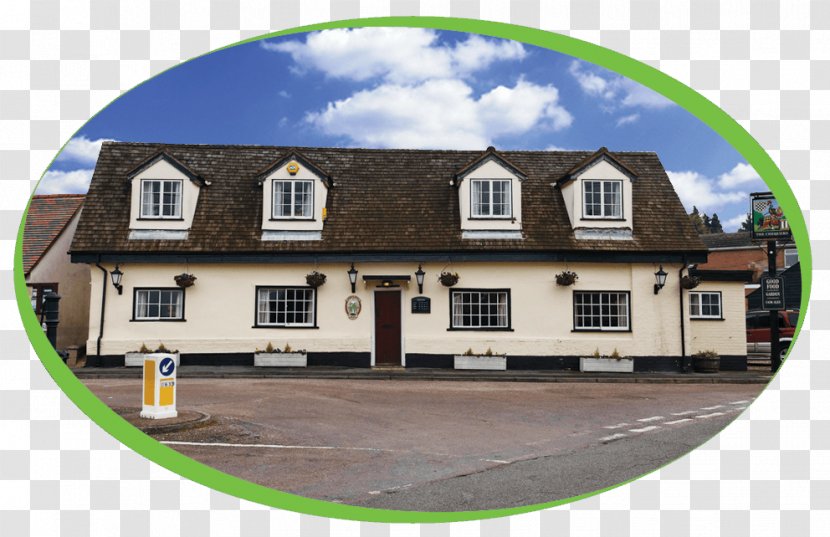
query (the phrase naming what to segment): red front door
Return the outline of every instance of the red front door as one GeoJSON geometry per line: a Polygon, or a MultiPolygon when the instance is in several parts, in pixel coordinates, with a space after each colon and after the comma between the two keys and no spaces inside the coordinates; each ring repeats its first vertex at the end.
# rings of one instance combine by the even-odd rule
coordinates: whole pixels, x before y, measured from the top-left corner
{"type": "Polygon", "coordinates": [[[375,292],[375,365],[401,365],[401,293],[396,291],[375,292]]]}

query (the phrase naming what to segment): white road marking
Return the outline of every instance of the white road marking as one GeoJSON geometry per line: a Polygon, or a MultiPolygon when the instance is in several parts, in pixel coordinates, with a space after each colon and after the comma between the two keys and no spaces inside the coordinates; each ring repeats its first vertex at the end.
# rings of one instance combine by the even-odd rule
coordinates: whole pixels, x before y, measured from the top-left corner
{"type": "Polygon", "coordinates": [[[653,416],[651,417],[639,419],[636,421],[641,422],[647,422],[656,421],[664,419],[666,419],[662,416],[653,416]]]}
{"type": "Polygon", "coordinates": [[[701,410],[715,410],[721,408],[723,408],[724,405],[713,405],[715,406],[705,407],[701,407],[701,410]]]}
{"type": "Polygon", "coordinates": [[[740,400],[742,401],[737,401],[731,402],[728,404],[734,405],[738,405],[745,404],[751,402],[748,400],[740,400]]]}
{"type": "Polygon", "coordinates": [[[627,435],[623,433],[617,433],[612,435],[604,437],[599,440],[602,442],[608,442],[622,438],[627,437],[627,435]]]}
{"type": "Polygon", "coordinates": [[[628,431],[636,433],[641,433],[650,431],[661,428],[658,426],[651,425],[653,426],[648,426],[643,428],[637,429],[631,429],[628,431]]]}
{"type": "Polygon", "coordinates": [[[286,449],[334,450],[364,451],[379,452],[393,452],[393,450],[377,448],[363,447],[322,446],[307,446],[291,445],[269,444],[240,444],[216,442],[202,442],[180,441],[161,441],[162,444],[171,445],[201,446],[214,447],[230,447],[253,448],[286,449]]]}
{"type": "Polygon", "coordinates": [[[704,419],[724,415],[724,413],[722,412],[715,412],[713,413],[695,416],[698,419],[704,419]]]}
{"type": "Polygon", "coordinates": [[[604,428],[609,429],[616,429],[624,427],[630,425],[627,423],[619,423],[619,424],[607,426],[604,426],[604,428]]]}
{"type": "Polygon", "coordinates": [[[749,407],[745,406],[738,406],[740,407],[736,407],[732,410],[738,410],[738,411],[747,409],[749,407]]]}
{"type": "Polygon", "coordinates": [[[690,418],[683,418],[681,419],[665,422],[666,425],[670,425],[677,424],[685,422],[694,421],[690,418]]]}
{"type": "Polygon", "coordinates": [[[492,459],[479,459],[485,462],[488,462],[502,464],[509,464],[509,461],[492,459]]]}
{"type": "Polygon", "coordinates": [[[671,413],[672,415],[677,416],[683,416],[693,414],[697,412],[698,411],[692,410],[688,411],[676,412],[671,413]]]}

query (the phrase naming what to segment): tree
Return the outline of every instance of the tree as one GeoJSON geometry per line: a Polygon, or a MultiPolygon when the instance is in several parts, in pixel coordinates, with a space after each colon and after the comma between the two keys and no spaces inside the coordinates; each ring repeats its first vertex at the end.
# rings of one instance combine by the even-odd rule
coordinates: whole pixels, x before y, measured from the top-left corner
{"type": "Polygon", "coordinates": [[[703,229],[703,233],[707,234],[712,233],[711,224],[711,220],[709,216],[705,213],[703,213],[702,216],[703,229]]]}
{"type": "Polygon", "coordinates": [[[703,234],[707,233],[703,220],[699,211],[696,206],[693,206],[692,212],[688,215],[691,222],[695,229],[698,234],[703,234]]]}
{"type": "Polygon", "coordinates": [[[717,213],[713,213],[710,223],[709,227],[710,233],[723,233],[723,229],[717,213]]]}
{"type": "Polygon", "coordinates": [[[746,217],[745,221],[742,222],[741,226],[740,231],[751,232],[753,228],[753,223],[754,225],[753,219],[751,213],[747,213],[747,217],[746,217]]]}

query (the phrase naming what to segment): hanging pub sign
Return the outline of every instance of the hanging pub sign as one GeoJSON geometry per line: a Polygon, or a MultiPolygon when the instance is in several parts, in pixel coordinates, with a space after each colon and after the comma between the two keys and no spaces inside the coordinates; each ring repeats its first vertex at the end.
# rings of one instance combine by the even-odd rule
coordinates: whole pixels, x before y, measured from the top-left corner
{"type": "Polygon", "coordinates": [[[768,192],[766,193],[755,193],[751,194],[751,236],[752,240],[764,240],[787,239],[791,238],[791,233],[788,222],[778,202],[772,194],[768,192]]]}

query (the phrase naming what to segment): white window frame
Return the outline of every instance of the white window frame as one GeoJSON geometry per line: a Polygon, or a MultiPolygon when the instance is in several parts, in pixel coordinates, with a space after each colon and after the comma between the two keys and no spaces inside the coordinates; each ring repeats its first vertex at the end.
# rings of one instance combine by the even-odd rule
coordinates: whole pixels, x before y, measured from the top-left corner
{"type": "Polygon", "coordinates": [[[314,219],[315,193],[315,187],[314,180],[306,179],[273,179],[271,187],[272,200],[271,209],[272,207],[271,215],[272,219],[279,220],[310,220],[314,219]],[[277,209],[278,205],[277,200],[277,183],[291,183],[291,197],[290,214],[285,214],[279,215],[277,209]],[[300,183],[306,183],[311,185],[310,192],[309,215],[296,215],[295,209],[297,205],[297,198],[298,190],[295,186],[300,183]]]}
{"type": "Polygon", "coordinates": [[[184,320],[184,290],[177,288],[136,288],[134,291],[133,320],[138,321],[177,321],[184,320]],[[140,295],[147,294],[146,304],[149,313],[149,307],[154,305],[158,307],[158,315],[154,316],[146,315],[141,315],[140,308],[141,302],[140,295]],[[162,316],[162,310],[164,305],[171,306],[176,305],[176,315],[166,316],[162,316]],[[177,302],[162,302],[162,293],[172,293],[178,297],[177,302]],[[156,294],[155,301],[151,303],[152,294],[156,294]]]}
{"type": "Polygon", "coordinates": [[[785,248],[783,256],[784,268],[788,268],[799,262],[798,252],[796,248],[785,248]],[[795,262],[788,262],[787,257],[793,255],[795,256],[795,262]]]}
{"type": "MultiPolygon", "coordinates": [[[[256,310],[255,327],[283,328],[307,328],[316,327],[316,289],[311,287],[267,286],[257,286],[256,291],[256,310]],[[275,300],[284,306],[285,322],[271,322],[266,319],[273,313],[267,306],[270,301],[265,293],[284,291],[284,296],[275,300]],[[297,304],[306,304],[310,304],[310,311],[300,313],[309,317],[305,322],[288,322],[289,311],[296,317],[300,311],[295,308],[297,304]],[[296,296],[296,292],[303,292],[306,296],[298,300],[296,296]],[[295,293],[294,297],[289,300],[288,296],[289,292],[295,293]],[[289,304],[295,306],[293,310],[288,310],[289,304]],[[267,316],[263,321],[263,314],[267,316]]],[[[279,315],[279,307],[274,313],[279,315]]]]}
{"type": "Polygon", "coordinates": [[[470,179],[470,213],[472,218],[501,219],[513,219],[513,211],[512,180],[508,179],[470,179]],[[494,183],[507,183],[507,203],[502,205],[507,205],[508,214],[494,214],[493,211],[495,205],[493,199],[493,187],[494,183]],[[486,204],[487,212],[480,212],[484,205],[476,203],[475,195],[476,189],[476,184],[482,184],[489,183],[489,202],[486,204]]]}
{"type": "Polygon", "coordinates": [[[179,179],[142,179],[140,187],[140,197],[139,201],[140,207],[139,212],[142,219],[182,219],[183,191],[183,180],[179,179]],[[163,210],[165,205],[170,206],[170,204],[165,204],[163,200],[165,193],[165,186],[169,184],[178,184],[178,194],[174,209],[174,214],[165,215],[163,210]],[[149,185],[155,183],[160,183],[159,203],[150,203],[151,211],[149,215],[145,211],[145,192],[149,185]],[[159,215],[152,214],[152,208],[158,205],[159,215]]]}
{"type": "Polygon", "coordinates": [[[582,198],[583,218],[588,219],[624,219],[624,197],[623,193],[624,185],[624,181],[616,179],[586,179],[582,181],[582,198]],[[606,211],[606,205],[605,200],[606,186],[610,184],[619,184],[619,214],[608,214],[606,211]],[[588,206],[593,204],[588,204],[587,194],[588,194],[586,186],[590,183],[596,183],[600,185],[600,202],[599,206],[600,210],[600,215],[588,215],[588,206]]]}
{"type": "Polygon", "coordinates": [[[631,303],[629,291],[574,291],[573,298],[574,331],[631,331],[631,303]],[[619,307],[619,297],[625,297],[625,303],[624,316],[617,315],[604,317],[602,310],[605,306],[611,308],[610,295],[617,295],[618,303],[614,306],[619,307]],[[576,297],[583,297],[589,295],[595,296],[599,298],[596,304],[592,301],[586,307],[598,306],[600,310],[599,316],[592,313],[586,314],[583,309],[582,315],[577,311],[580,306],[585,309],[586,305],[582,300],[578,301],[576,297]],[[625,322],[625,325],[611,326],[610,320],[612,317],[623,318],[625,322]],[[584,323],[586,319],[599,319],[598,327],[596,324],[586,325],[584,323]],[[605,322],[606,317],[610,322],[605,322]]]}
{"type": "Polygon", "coordinates": [[[689,310],[691,319],[723,319],[723,314],[722,293],[719,291],[689,291],[689,310]],[[716,302],[717,310],[716,314],[711,313],[711,309],[715,304],[711,302],[707,305],[710,309],[710,314],[703,313],[704,306],[703,301],[703,295],[718,297],[716,302]]]}
{"type": "Polygon", "coordinates": [[[509,289],[452,289],[450,293],[450,330],[473,330],[490,331],[511,330],[511,294],[509,289]],[[457,302],[457,297],[464,299],[463,295],[467,295],[471,298],[477,294],[477,303],[469,302],[471,306],[477,306],[478,314],[467,314],[463,313],[464,302],[457,302]],[[502,295],[503,299],[499,296],[495,302],[490,301],[485,305],[489,308],[495,308],[496,312],[482,313],[482,295],[502,295]],[[499,320],[499,324],[493,325],[489,324],[489,319],[494,316],[497,318],[504,317],[499,320]],[[478,324],[464,325],[465,320],[472,320],[477,318],[478,324]],[[504,313],[497,311],[503,305],[504,313]],[[484,318],[488,318],[487,325],[483,324],[484,318]]]}

